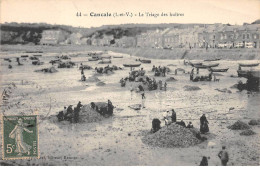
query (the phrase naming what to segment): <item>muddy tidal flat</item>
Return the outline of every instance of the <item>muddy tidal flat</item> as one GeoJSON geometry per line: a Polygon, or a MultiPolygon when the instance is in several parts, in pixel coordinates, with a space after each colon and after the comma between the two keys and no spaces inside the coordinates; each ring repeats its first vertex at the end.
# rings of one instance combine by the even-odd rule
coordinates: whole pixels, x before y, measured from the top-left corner
{"type": "MultiPolygon", "coordinates": [[[[253,119],[259,119],[260,115],[259,105],[260,101],[260,92],[241,91],[231,87],[240,80],[245,83],[246,79],[237,77],[238,63],[256,63],[260,60],[220,60],[213,63],[219,63],[219,68],[230,68],[227,72],[222,72],[215,74],[219,81],[191,82],[189,73],[193,67],[183,64],[183,60],[169,60],[151,59],[151,64],[143,64],[135,70],[143,68],[148,76],[164,82],[168,77],[174,77],[176,81],[167,82],[167,90],[159,90],[145,91],[145,108],[138,110],[129,109],[130,105],[143,103],[140,93],[130,90],[133,86],[127,82],[125,87],[120,86],[119,80],[128,76],[130,68],[124,67],[124,63],[141,63],[136,61],[137,56],[109,51],[102,51],[112,57],[110,66],[115,65],[123,68],[110,74],[96,75],[95,70],[83,70],[87,80],[94,75],[104,84],[98,86],[96,81],[81,82],[81,73],[79,69],[80,63],[93,67],[107,66],[107,64],[98,64],[99,61],[88,62],[89,51],[53,52],[43,51],[43,53],[10,52],[6,51],[0,53],[0,63],[1,93],[13,83],[17,87],[12,89],[7,103],[1,103],[1,115],[19,115],[37,113],[39,117],[39,138],[40,158],[27,160],[0,160],[0,164],[19,165],[102,165],[125,165],[130,166],[137,165],[198,166],[203,156],[209,157],[208,162],[210,166],[220,166],[221,162],[217,155],[223,145],[225,145],[229,154],[229,160],[228,165],[259,165],[260,147],[260,125],[250,126],[256,134],[248,136],[240,135],[243,130],[233,130],[226,128],[239,120],[246,123],[253,119]],[[164,127],[163,112],[175,109],[177,116],[177,121],[183,120],[187,125],[190,121],[199,130],[201,114],[205,114],[209,122],[209,132],[205,135],[208,139],[198,144],[186,147],[158,147],[147,144],[142,140],[152,127],[152,121],[155,117],[161,120],[161,126],[164,127]],[[80,100],[83,105],[92,102],[106,102],[109,98],[115,107],[113,115],[100,121],[89,123],[72,123],[67,122],[55,123],[48,118],[56,114],[66,106],[71,105],[76,106],[80,100]],[[54,65],[58,72],[52,73],[35,72],[35,70],[52,67],[51,61],[62,55],[70,56],[70,61],[77,63],[73,68],[58,68],[54,65]],[[169,67],[171,71],[164,77],[155,77],[152,71],[152,65],[169,67]],[[43,55],[38,57],[43,65],[33,65],[29,57],[35,55],[43,55]],[[185,86],[195,86],[201,88],[198,90],[186,90],[185,86]],[[186,73],[180,72],[176,75],[174,70],[178,68],[184,69],[186,73]],[[18,56],[22,65],[18,66],[16,60],[18,56]],[[30,55],[26,58],[21,58],[20,55],[30,55]],[[113,58],[113,56],[124,56],[121,58],[113,58]],[[10,58],[11,62],[3,59],[10,58]],[[11,69],[7,68],[10,63],[11,69]]],[[[204,60],[193,60],[193,62],[201,62],[204,60]]],[[[0,149],[1,155],[4,150],[0,149]]]]}

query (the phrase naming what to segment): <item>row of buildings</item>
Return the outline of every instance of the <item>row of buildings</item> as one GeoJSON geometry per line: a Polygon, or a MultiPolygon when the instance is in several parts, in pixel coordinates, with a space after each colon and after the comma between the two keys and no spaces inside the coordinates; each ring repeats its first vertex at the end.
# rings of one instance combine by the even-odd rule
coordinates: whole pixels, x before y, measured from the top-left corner
{"type": "Polygon", "coordinates": [[[260,37],[259,39],[260,31],[260,24],[254,24],[239,26],[229,26],[221,24],[215,24],[213,25],[209,25],[202,27],[196,26],[192,28],[180,29],[169,29],[153,31],[150,31],[137,36],[137,42],[136,46],[139,47],[165,48],[175,48],[179,47],[198,48],[260,48],[260,37]]]}
{"type": "Polygon", "coordinates": [[[260,48],[260,24],[255,24],[237,25],[231,26],[220,24],[212,24],[214,25],[196,26],[192,27],[183,29],[169,28],[161,30],[157,30],[149,31],[142,33],[133,37],[124,36],[120,39],[116,39],[111,35],[103,35],[101,39],[94,35],[88,38],[84,38],[79,34],[73,34],[69,35],[60,30],[47,30],[42,33],[42,37],[41,44],[60,44],[64,43],[71,44],[69,43],[78,44],[86,44],[96,46],[104,46],[127,47],[142,47],[161,48],[165,48],[169,49],[174,48],[237,48],[260,48]]]}

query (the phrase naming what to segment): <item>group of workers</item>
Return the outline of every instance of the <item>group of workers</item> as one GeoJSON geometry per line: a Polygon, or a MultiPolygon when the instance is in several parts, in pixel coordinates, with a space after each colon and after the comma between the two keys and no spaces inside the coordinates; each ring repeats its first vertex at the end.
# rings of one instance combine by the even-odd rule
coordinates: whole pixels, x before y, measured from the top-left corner
{"type": "Polygon", "coordinates": [[[170,117],[171,117],[171,123],[175,123],[184,127],[189,128],[193,128],[193,126],[192,122],[189,122],[187,126],[186,125],[184,121],[182,120],[178,122],[175,120],[177,120],[176,115],[176,113],[174,109],[171,110],[171,115],[170,115],[170,111],[167,111],[163,113],[163,117],[165,124],[165,126],[169,127],[168,126],[170,123],[168,119],[170,117]]]}
{"type": "Polygon", "coordinates": [[[64,107],[64,110],[59,112],[57,116],[59,122],[60,121],[64,121],[62,120],[70,121],[72,123],[78,123],[79,121],[79,113],[81,109],[82,105],[83,106],[80,101],[79,101],[76,107],[73,109],[72,105],[67,106],[69,107],[64,107]]]}
{"type": "MultiPolygon", "coordinates": [[[[213,74],[211,71],[208,76],[196,76],[194,79],[195,73],[194,72],[194,68],[192,68],[190,75],[190,80],[194,82],[201,81],[211,81],[212,80],[212,76],[213,74]]],[[[199,69],[197,67],[197,75],[199,73],[199,69]]]]}
{"type": "Polygon", "coordinates": [[[123,68],[114,65],[112,66],[107,65],[107,67],[106,65],[103,69],[103,67],[98,67],[100,68],[96,67],[95,69],[96,73],[105,74],[109,73],[107,72],[112,72],[114,70],[120,70],[123,68]]]}
{"type": "MultiPolygon", "coordinates": [[[[222,150],[218,153],[218,156],[221,161],[221,165],[223,166],[227,166],[227,164],[229,160],[229,155],[226,149],[226,146],[222,146],[222,150]]],[[[203,156],[199,166],[208,166],[208,158],[205,156],[203,156]]]]}
{"type": "Polygon", "coordinates": [[[154,64],[152,70],[153,71],[155,76],[161,76],[165,77],[166,76],[167,68],[165,66],[161,67],[161,66],[156,67],[154,64]]]}
{"type": "Polygon", "coordinates": [[[109,116],[113,114],[113,111],[114,107],[111,101],[109,100],[108,99],[107,106],[99,106],[97,105],[93,102],[90,103],[92,109],[93,109],[103,116],[108,115],[109,115],[109,116]]]}
{"type": "Polygon", "coordinates": [[[160,81],[159,79],[158,84],[159,88],[161,91],[164,87],[165,92],[167,88],[167,84],[165,80],[164,85],[161,79],[160,81]]]}

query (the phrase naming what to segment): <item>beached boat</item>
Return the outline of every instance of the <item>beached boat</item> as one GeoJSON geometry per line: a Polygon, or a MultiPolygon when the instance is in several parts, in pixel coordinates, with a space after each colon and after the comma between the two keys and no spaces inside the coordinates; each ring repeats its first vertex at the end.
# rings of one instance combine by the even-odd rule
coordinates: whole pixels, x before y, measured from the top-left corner
{"type": "Polygon", "coordinates": [[[194,63],[190,62],[187,64],[189,64],[194,67],[194,66],[201,65],[202,65],[202,62],[194,63]]]}
{"type": "Polygon", "coordinates": [[[85,69],[89,70],[93,68],[92,67],[87,65],[80,65],[79,69],[81,70],[82,68],[84,70],[85,69]]]}
{"type": "Polygon", "coordinates": [[[55,59],[57,60],[52,60],[48,63],[54,64],[63,62],[59,59],[55,59]]]}
{"type": "Polygon", "coordinates": [[[259,63],[251,64],[243,64],[239,63],[239,66],[244,67],[255,67],[259,65],[259,63]]]}
{"type": "Polygon", "coordinates": [[[101,56],[101,59],[111,59],[111,56],[101,56]]]}
{"type": "Polygon", "coordinates": [[[113,58],[123,58],[123,56],[113,56],[113,58]]]}
{"type": "Polygon", "coordinates": [[[99,60],[99,58],[89,58],[88,61],[95,61],[99,60]]]}
{"type": "Polygon", "coordinates": [[[212,72],[227,72],[229,68],[223,69],[218,69],[210,68],[208,69],[212,72]]]}
{"type": "Polygon", "coordinates": [[[151,60],[143,60],[139,59],[140,62],[145,63],[151,63],[151,60]]]}
{"type": "Polygon", "coordinates": [[[28,55],[21,55],[22,58],[30,57],[28,55]]]}
{"type": "Polygon", "coordinates": [[[32,61],[32,64],[35,65],[43,65],[44,63],[45,62],[41,62],[38,60],[34,61],[32,61]]]}
{"type": "Polygon", "coordinates": [[[206,61],[217,61],[221,59],[205,59],[207,60],[203,60],[206,61]]]}
{"type": "Polygon", "coordinates": [[[4,61],[8,61],[11,62],[11,59],[9,58],[4,58],[4,61]]]}
{"type": "Polygon", "coordinates": [[[258,70],[238,70],[237,73],[238,73],[238,77],[253,78],[251,77],[256,78],[260,78],[260,71],[258,70]]]}
{"type": "Polygon", "coordinates": [[[218,62],[217,64],[205,65],[194,65],[193,67],[201,69],[207,69],[212,67],[216,67],[220,64],[218,62]]]}
{"type": "Polygon", "coordinates": [[[142,64],[123,64],[124,67],[138,67],[142,64]]]}
{"type": "Polygon", "coordinates": [[[111,60],[103,60],[99,62],[97,63],[99,64],[110,64],[111,62],[111,60]]]}

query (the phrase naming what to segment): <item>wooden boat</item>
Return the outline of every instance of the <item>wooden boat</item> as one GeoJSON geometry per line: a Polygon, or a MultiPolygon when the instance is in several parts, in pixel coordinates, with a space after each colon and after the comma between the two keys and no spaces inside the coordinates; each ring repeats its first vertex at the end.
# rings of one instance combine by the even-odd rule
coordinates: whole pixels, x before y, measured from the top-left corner
{"type": "Polygon", "coordinates": [[[194,67],[194,66],[201,65],[202,65],[202,62],[194,63],[190,62],[187,64],[189,64],[194,67]]]}
{"type": "Polygon", "coordinates": [[[101,56],[101,59],[111,59],[111,56],[101,56]]]}
{"type": "Polygon", "coordinates": [[[143,60],[139,59],[140,62],[145,63],[151,63],[151,60],[143,60]]]}
{"type": "Polygon", "coordinates": [[[239,62],[239,66],[244,67],[255,67],[259,65],[259,63],[251,64],[240,64],[239,62]]]}
{"type": "Polygon", "coordinates": [[[48,63],[54,64],[63,62],[59,59],[55,59],[57,60],[52,60],[48,63]]]}
{"type": "Polygon", "coordinates": [[[30,57],[28,55],[21,55],[22,58],[30,57]]]}
{"type": "Polygon", "coordinates": [[[113,58],[123,58],[123,56],[113,56],[113,58]]]}
{"type": "Polygon", "coordinates": [[[4,62],[5,61],[11,62],[11,59],[9,58],[4,58],[4,62]]]}
{"type": "Polygon", "coordinates": [[[35,65],[43,65],[44,63],[45,62],[41,62],[38,60],[34,61],[32,61],[32,64],[35,65]]]}
{"type": "Polygon", "coordinates": [[[111,60],[103,60],[99,62],[97,63],[99,64],[110,64],[111,62],[111,60]]]}
{"type": "Polygon", "coordinates": [[[128,106],[130,108],[136,110],[140,110],[141,108],[141,104],[136,104],[128,106]]]}
{"type": "Polygon", "coordinates": [[[218,69],[210,68],[208,69],[212,72],[227,72],[229,68],[223,69],[218,69]]]}
{"type": "Polygon", "coordinates": [[[258,70],[238,70],[237,73],[238,73],[238,77],[250,78],[254,77],[252,78],[259,78],[260,80],[260,71],[258,70]]]}
{"type": "Polygon", "coordinates": [[[201,69],[207,69],[212,67],[216,67],[220,64],[218,62],[217,64],[205,65],[194,65],[193,67],[201,69]]]}
{"type": "Polygon", "coordinates": [[[205,59],[207,60],[203,60],[206,61],[217,61],[221,59],[205,59]]]}
{"type": "Polygon", "coordinates": [[[81,69],[85,70],[85,69],[89,70],[93,68],[92,67],[87,65],[80,65],[79,69],[81,70],[81,69]]]}
{"type": "Polygon", "coordinates": [[[95,61],[99,60],[99,58],[89,58],[88,61],[95,61]]]}
{"type": "Polygon", "coordinates": [[[142,64],[123,64],[124,67],[138,67],[142,64]]]}

